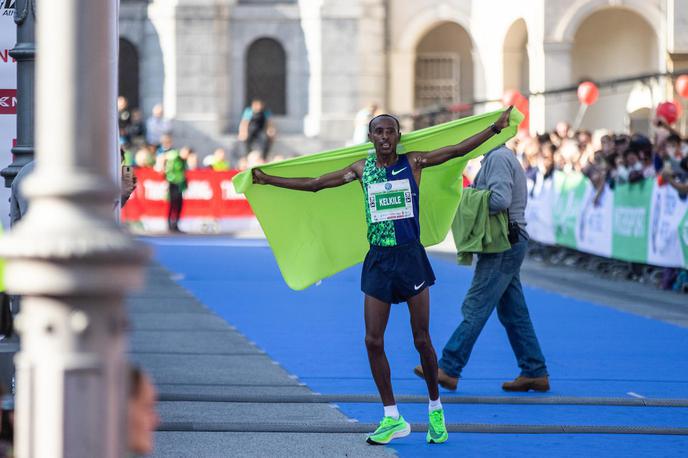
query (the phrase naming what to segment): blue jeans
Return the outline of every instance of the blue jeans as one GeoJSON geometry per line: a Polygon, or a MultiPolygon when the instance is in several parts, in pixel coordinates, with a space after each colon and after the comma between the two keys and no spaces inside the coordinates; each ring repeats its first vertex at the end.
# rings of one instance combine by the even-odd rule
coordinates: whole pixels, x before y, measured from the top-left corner
{"type": "Polygon", "coordinates": [[[458,377],[467,363],[474,345],[488,318],[496,307],[499,320],[505,328],[522,376],[529,377],[539,377],[547,375],[545,361],[533,327],[523,293],[520,278],[520,268],[525,256],[528,240],[521,236],[520,240],[505,252],[493,254],[479,254],[472,283],[462,305],[463,320],[444,347],[439,365],[448,375],[458,377]]]}

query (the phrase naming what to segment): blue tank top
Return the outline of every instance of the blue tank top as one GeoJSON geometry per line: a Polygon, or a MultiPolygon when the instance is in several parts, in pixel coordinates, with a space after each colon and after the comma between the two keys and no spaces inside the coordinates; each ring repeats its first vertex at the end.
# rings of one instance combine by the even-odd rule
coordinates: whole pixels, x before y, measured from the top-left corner
{"type": "Polygon", "coordinates": [[[394,246],[420,240],[419,211],[419,189],[412,172],[411,166],[406,155],[400,155],[395,165],[388,167],[376,167],[376,154],[370,154],[366,161],[361,182],[365,197],[366,220],[368,226],[367,237],[370,244],[380,246],[394,246]]]}

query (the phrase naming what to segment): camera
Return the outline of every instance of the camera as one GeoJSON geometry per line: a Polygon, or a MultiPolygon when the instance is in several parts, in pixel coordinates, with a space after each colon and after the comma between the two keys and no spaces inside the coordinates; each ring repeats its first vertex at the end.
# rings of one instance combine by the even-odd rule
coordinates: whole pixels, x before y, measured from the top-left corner
{"type": "Polygon", "coordinates": [[[508,224],[508,238],[509,242],[513,245],[519,241],[519,237],[520,231],[519,226],[517,222],[509,221],[508,224]]]}

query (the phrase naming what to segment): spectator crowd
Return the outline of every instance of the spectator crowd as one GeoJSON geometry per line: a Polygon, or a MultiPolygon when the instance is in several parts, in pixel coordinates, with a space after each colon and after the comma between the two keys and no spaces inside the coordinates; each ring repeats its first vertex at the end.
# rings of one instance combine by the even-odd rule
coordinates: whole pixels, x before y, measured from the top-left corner
{"type": "Polygon", "coordinates": [[[541,179],[550,179],[554,171],[571,172],[579,172],[586,176],[598,192],[602,193],[606,187],[613,190],[617,184],[636,183],[649,179],[657,179],[659,184],[672,186],[684,197],[688,192],[688,145],[672,127],[661,119],[656,122],[653,139],[641,134],[616,134],[602,130],[592,133],[586,130],[573,131],[567,122],[559,122],[553,132],[535,136],[520,136],[514,139],[512,146],[524,168],[527,176],[531,182],[541,179]]]}
{"type": "MultiPolygon", "coordinates": [[[[531,136],[523,131],[508,144],[516,154],[525,171],[531,189],[538,183],[553,179],[555,172],[581,172],[595,189],[594,205],[598,205],[605,193],[613,191],[618,184],[634,184],[655,179],[660,186],[669,186],[676,189],[681,199],[688,198],[688,142],[661,117],[654,122],[652,135],[618,133],[602,130],[590,131],[582,129],[575,130],[566,122],[559,122],[553,131],[531,136]]],[[[237,143],[230,152],[222,147],[204,153],[201,158],[192,146],[174,144],[172,122],[165,117],[162,105],[156,105],[146,120],[138,110],[130,110],[124,97],[118,99],[120,144],[123,150],[123,163],[130,166],[152,168],[164,174],[173,189],[178,191],[169,195],[180,200],[184,189],[183,172],[200,168],[224,171],[231,169],[244,170],[266,162],[276,134],[270,111],[260,100],[254,100],[243,112],[238,130],[237,143]]],[[[652,272],[654,282],[665,288],[688,289],[688,273],[679,269],[660,269],[652,272]]],[[[365,142],[367,131],[367,123],[374,114],[379,112],[378,105],[372,102],[357,114],[351,144],[365,142]]],[[[170,231],[178,231],[177,224],[181,204],[177,201],[170,216],[170,231]]],[[[629,264],[630,268],[623,274],[629,278],[641,279],[640,266],[629,264]]],[[[466,174],[469,179],[477,172],[477,164],[468,165],[466,174]]],[[[560,257],[569,258],[571,250],[555,247],[560,257]]],[[[271,160],[284,159],[279,155],[272,155],[271,160]]]]}
{"type": "MultiPolygon", "coordinates": [[[[185,171],[206,168],[221,171],[232,169],[243,170],[266,162],[277,132],[271,120],[271,113],[260,100],[255,100],[244,110],[237,137],[238,142],[230,155],[225,148],[220,147],[211,152],[198,152],[190,145],[176,145],[174,138],[172,121],[165,117],[163,106],[159,104],[154,106],[149,117],[145,120],[140,110],[130,108],[126,97],[119,96],[118,101],[118,118],[119,142],[123,152],[123,165],[137,167],[150,167],[162,173],[166,172],[166,162],[172,156],[182,158],[185,171]]],[[[271,160],[282,160],[282,156],[274,155],[271,160]]]]}
{"type": "MultiPolygon", "coordinates": [[[[592,132],[585,130],[573,130],[567,122],[559,122],[553,131],[531,137],[524,132],[512,140],[510,145],[524,168],[531,191],[537,183],[552,180],[556,171],[581,173],[589,180],[595,192],[593,203],[598,207],[605,192],[613,192],[616,186],[623,184],[636,185],[649,180],[655,180],[659,186],[670,186],[677,190],[680,200],[688,199],[688,142],[663,119],[659,118],[654,122],[652,135],[616,133],[603,130],[592,132]]],[[[688,273],[684,269],[656,268],[630,263],[618,263],[616,267],[623,267],[623,276],[630,279],[655,283],[664,289],[672,289],[688,292],[688,273]]],[[[541,258],[545,257],[555,262],[564,261],[570,265],[585,264],[594,257],[565,248],[537,246],[534,242],[536,255],[541,258]]],[[[611,265],[608,263],[597,263],[595,265],[611,265]]]]}

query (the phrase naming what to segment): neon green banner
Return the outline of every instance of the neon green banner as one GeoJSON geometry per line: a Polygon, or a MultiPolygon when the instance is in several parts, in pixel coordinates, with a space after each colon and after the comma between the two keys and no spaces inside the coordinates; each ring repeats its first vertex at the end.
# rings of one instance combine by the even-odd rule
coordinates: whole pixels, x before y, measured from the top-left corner
{"type": "MultiPolygon", "coordinates": [[[[363,193],[360,182],[356,181],[337,188],[326,189],[316,193],[297,191],[263,185],[253,185],[251,170],[236,175],[233,181],[236,191],[245,194],[269,242],[286,283],[293,289],[300,290],[362,261],[368,249],[363,193]]],[[[514,136],[523,116],[515,108],[511,113],[509,127],[466,156],[452,160],[442,165],[423,170],[420,191],[420,215],[421,241],[426,247],[443,241],[450,228],[460,197],[462,172],[468,160],[486,153],[514,136]]],[[[402,135],[398,150],[400,154],[411,151],[427,152],[445,146],[457,143],[485,129],[499,117],[501,110],[450,122],[402,135]]],[[[294,158],[259,167],[266,173],[284,177],[315,177],[344,168],[374,152],[370,143],[294,158]]]]}

